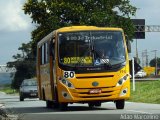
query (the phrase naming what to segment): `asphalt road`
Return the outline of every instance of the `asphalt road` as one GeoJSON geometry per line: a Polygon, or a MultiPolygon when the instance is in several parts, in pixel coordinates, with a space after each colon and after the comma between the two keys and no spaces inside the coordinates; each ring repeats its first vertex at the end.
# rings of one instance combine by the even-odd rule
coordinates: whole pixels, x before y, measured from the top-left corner
{"type": "Polygon", "coordinates": [[[113,102],[103,103],[101,107],[97,108],[92,108],[94,109],[89,108],[87,104],[69,104],[69,107],[67,111],[60,111],[57,109],[49,109],[44,106],[46,105],[44,101],[40,101],[37,99],[26,99],[22,102],[19,101],[19,96],[13,95],[7,95],[0,93],[0,103],[2,103],[5,105],[5,109],[6,109],[11,112],[20,116],[25,120],[119,120],[124,119],[129,120],[127,119],[138,120],[160,120],[160,104],[154,104],[138,103],[126,102],[125,108],[122,110],[117,110],[113,102]]]}

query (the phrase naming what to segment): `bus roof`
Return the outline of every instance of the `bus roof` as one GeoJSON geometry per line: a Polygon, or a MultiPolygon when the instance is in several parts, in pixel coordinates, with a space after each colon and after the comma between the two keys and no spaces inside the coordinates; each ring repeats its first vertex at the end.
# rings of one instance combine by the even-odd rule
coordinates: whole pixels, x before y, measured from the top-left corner
{"type": "Polygon", "coordinates": [[[57,32],[62,32],[75,31],[89,30],[105,30],[118,31],[124,31],[120,28],[110,27],[103,27],[89,26],[71,26],[69,27],[64,27],[57,30],[57,32]]]}

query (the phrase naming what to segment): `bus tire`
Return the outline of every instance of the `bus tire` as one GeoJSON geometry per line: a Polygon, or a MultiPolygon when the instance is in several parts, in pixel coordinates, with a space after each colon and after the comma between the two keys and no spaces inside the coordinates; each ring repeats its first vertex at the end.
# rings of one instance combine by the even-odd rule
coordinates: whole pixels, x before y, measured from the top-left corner
{"type": "Polygon", "coordinates": [[[53,108],[59,108],[59,103],[55,102],[53,104],[53,108]]]}
{"type": "Polygon", "coordinates": [[[60,102],[59,107],[61,111],[66,111],[68,107],[68,103],[61,103],[60,102]]]}
{"type": "Polygon", "coordinates": [[[116,100],[115,102],[117,110],[118,109],[124,109],[125,104],[125,100],[116,100]]]}
{"type": "Polygon", "coordinates": [[[44,101],[46,100],[45,97],[45,92],[43,88],[42,93],[43,96],[42,97],[44,101]]]}
{"type": "Polygon", "coordinates": [[[101,102],[96,102],[93,104],[97,107],[101,107],[101,102]]]}
{"type": "Polygon", "coordinates": [[[92,102],[88,103],[89,108],[92,108],[96,105],[92,102]]]}
{"type": "Polygon", "coordinates": [[[53,102],[48,100],[46,102],[46,107],[48,108],[52,108],[53,104],[53,102]]]}
{"type": "Polygon", "coordinates": [[[53,103],[53,107],[55,108],[59,108],[59,104],[58,97],[57,89],[55,89],[55,99],[53,103]]]}

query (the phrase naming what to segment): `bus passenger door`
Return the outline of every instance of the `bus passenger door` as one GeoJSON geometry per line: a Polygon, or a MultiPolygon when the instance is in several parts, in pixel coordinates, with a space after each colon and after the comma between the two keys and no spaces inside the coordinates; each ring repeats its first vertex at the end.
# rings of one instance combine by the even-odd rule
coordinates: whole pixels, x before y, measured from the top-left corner
{"type": "Polygon", "coordinates": [[[51,39],[50,44],[50,80],[51,86],[52,100],[54,100],[55,85],[55,46],[54,39],[55,38],[51,39]]]}

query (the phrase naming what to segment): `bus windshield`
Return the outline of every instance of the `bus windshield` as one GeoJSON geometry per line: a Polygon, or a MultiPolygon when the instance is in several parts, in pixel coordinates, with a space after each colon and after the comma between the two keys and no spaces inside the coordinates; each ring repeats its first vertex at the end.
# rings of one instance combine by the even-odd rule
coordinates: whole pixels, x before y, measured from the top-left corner
{"type": "Polygon", "coordinates": [[[122,63],[124,63],[126,59],[124,43],[123,37],[121,31],[77,31],[75,32],[71,32],[59,33],[58,36],[59,59],[59,63],[63,65],[74,67],[81,66],[79,67],[94,66],[103,66],[107,64],[108,65],[114,65],[122,63]]]}

